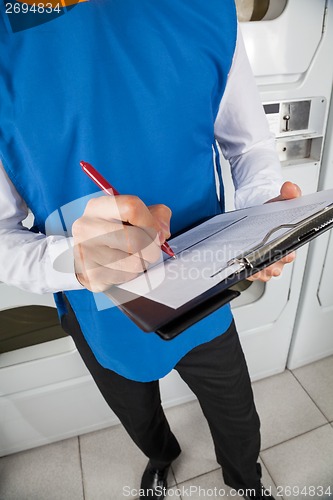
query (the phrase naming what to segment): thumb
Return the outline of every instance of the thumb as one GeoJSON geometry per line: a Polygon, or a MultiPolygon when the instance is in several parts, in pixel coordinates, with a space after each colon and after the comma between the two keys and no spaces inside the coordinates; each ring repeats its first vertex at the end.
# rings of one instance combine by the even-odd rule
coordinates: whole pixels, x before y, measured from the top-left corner
{"type": "Polygon", "coordinates": [[[269,200],[269,202],[280,201],[291,199],[293,199],[301,196],[302,194],[300,187],[296,184],[293,183],[289,181],[286,181],[281,187],[280,191],[280,195],[273,199],[269,200]]]}
{"type": "Polygon", "coordinates": [[[152,205],[148,207],[151,214],[155,220],[155,226],[160,236],[160,240],[162,244],[163,242],[171,236],[170,229],[170,221],[172,213],[170,208],[165,205],[161,204],[155,204],[157,205],[152,205]]]}

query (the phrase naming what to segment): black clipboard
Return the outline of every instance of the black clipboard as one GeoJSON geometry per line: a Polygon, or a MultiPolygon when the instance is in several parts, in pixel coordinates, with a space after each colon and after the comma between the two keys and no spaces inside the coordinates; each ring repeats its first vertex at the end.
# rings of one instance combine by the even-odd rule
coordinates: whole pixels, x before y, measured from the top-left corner
{"type": "Polygon", "coordinates": [[[176,309],[116,287],[112,287],[107,294],[130,319],[146,333],[156,332],[163,340],[171,340],[188,328],[205,317],[240,295],[239,291],[233,287],[250,276],[263,269],[322,234],[333,227],[333,202],[310,216],[294,224],[282,224],[271,229],[259,244],[229,261],[228,265],[238,264],[238,270],[213,287],[176,309]],[[286,229],[283,235],[272,239],[273,234],[281,229],[286,229]]]}

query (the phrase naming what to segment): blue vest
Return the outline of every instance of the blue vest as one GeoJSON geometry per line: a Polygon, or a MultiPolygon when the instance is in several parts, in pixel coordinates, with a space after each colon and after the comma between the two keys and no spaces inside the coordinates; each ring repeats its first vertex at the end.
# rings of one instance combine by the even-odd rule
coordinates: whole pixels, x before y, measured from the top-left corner
{"type": "MultiPolygon", "coordinates": [[[[223,211],[223,194],[220,202],[216,193],[215,168],[212,150],[214,143],[214,123],[225,87],[235,48],[237,27],[234,0],[92,0],[51,14],[44,13],[39,19],[19,13],[15,19],[9,17],[1,3],[0,33],[0,155],[5,168],[15,186],[34,214],[36,226],[40,232],[45,232],[45,222],[50,214],[71,202],[96,192],[96,186],[81,171],[79,163],[82,159],[91,163],[123,194],[137,194],[147,204],[164,203],[173,210],[171,232],[176,232],[204,218],[223,211]]],[[[161,340],[155,333],[148,334],[141,331],[115,307],[98,310],[94,294],[86,290],[65,292],[75,312],[86,339],[99,362],[131,380],[148,381],[165,376],[188,351],[224,332],[230,324],[232,317],[229,307],[224,307],[187,330],[172,341],[161,340]]],[[[60,316],[65,311],[61,293],[56,295],[60,316]]]]}

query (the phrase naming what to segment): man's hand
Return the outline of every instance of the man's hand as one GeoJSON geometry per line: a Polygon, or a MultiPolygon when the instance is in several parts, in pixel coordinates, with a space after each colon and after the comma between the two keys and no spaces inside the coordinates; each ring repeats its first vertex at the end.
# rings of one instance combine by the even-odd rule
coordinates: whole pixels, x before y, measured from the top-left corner
{"type": "MultiPolygon", "coordinates": [[[[261,271],[248,278],[249,281],[253,281],[258,280],[265,282],[269,281],[273,277],[279,276],[282,272],[284,265],[293,262],[296,256],[295,252],[291,252],[291,253],[275,263],[261,271]]],[[[279,196],[268,201],[267,203],[286,200],[296,198],[301,196],[301,189],[297,185],[290,182],[286,182],[282,185],[279,196]]]]}
{"type": "Polygon", "coordinates": [[[72,228],[74,240],[74,255],[76,275],[81,284],[91,291],[96,292],[107,291],[112,285],[123,283],[132,279],[145,270],[152,263],[159,259],[161,250],[160,246],[170,235],[170,224],[171,210],[164,205],[155,205],[148,208],[137,196],[123,195],[114,197],[108,196],[91,199],[88,203],[82,217],[75,221],[72,228]]]}

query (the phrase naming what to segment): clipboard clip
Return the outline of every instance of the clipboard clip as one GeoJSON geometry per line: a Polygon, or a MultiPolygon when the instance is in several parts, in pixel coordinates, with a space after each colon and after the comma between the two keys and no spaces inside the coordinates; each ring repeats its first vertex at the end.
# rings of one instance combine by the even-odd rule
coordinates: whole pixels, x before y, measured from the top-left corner
{"type": "Polygon", "coordinates": [[[290,231],[284,232],[280,237],[276,238],[269,242],[269,240],[274,233],[282,229],[288,230],[295,230],[298,228],[302,231],[311,223],[316,223],[315,226],[296,237],[299,242],[309,240],[324,229],[329,228],[333,221],[332,216],[330,219],[323,222],[318,221],[318,218],[329,209],[332,210],[333,204],[330,205],[316,212],[302,221],[295,223],[287,223],[279,225],[267,232],[261,242],[237,257],[230,260],[227,264],[228,267],[236,263],[239,267],[235,272],[236,275],[245,270],[255,269],[252,262],[258,262],[276,247],[276,242],[283,242],[290,231]]]}
{"type": "MultiPolygon", "coordinates": [[[[249,256],[253,254],[261,249],[263,249],[269,239],[273,234],[281,229],[293,229],[298,225],[293,223],[294,224],[282,224],[275,227],[268,231],[261,241],[253,247],[246,251],[246,255],[249,256]]],[[[228,261],[227,264],[228,267],[235,264],[239,265],[239,269],[235,270],[235,274],[239,274],[241,272],[245,270],[253,269],[254,267],[248,258],[244,255],[240,255],[228,261]]]]}
{"type": "Polygon", "coordinates": [[[238,256],[240,257],[234,258],[232,259],[227,262],[227,267],[229,267],[236,264],[239,266],[237,270],[236,269],[235,274],[238,274],[243,271],[248,269],[252,269],[253,267],[252,263],[246,258],[248,257],[244,257],[238,256]]]}

